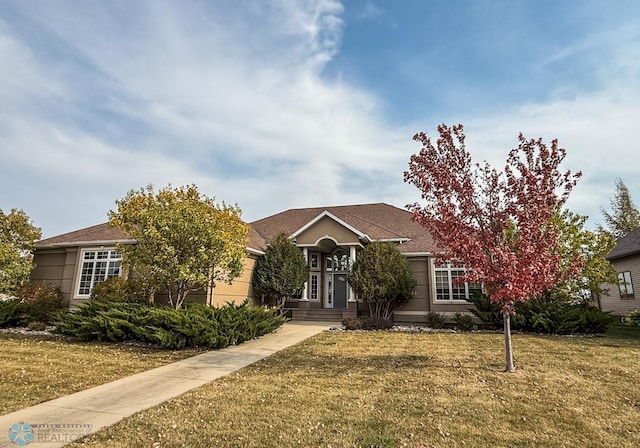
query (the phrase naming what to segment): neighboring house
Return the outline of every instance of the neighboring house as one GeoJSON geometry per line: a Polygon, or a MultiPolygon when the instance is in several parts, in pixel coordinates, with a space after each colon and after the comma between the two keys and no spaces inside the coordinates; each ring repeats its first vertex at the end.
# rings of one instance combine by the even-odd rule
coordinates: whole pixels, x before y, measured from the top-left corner
{"type": "Polygon", "coordinates": [[[622,315],[634,310],[640,309],[640,297],[636,299],[636,294],[640,295],[640,227],[618,240],[615,247],[606,257],[615,268],[618,275],[618,284],[612,284],[606,285],[608,292],[600,297],[600,302],[601,308],[605,311],[611,311],[613,314],[622,315]]]}
{"type": "MultiPolygon", "coordinates": [[[[465,301],[469,293],[468,285],[453,286],[452,281],[463,273],[463,269],[448,265],[436,265],[433,258],[436,248],[432,238],[424,228],[412,221],[410,212],[384,203],[372,204],[292,209],[250,223],[250,231],[243,275],[230,285],[219,283],[212,290],[188,296],[190,299],[213,305],[221,305],[228,301],[238,302],[254,295],[251,286],[251,273],[257,257],[264,252],[270,240],[280,232],[285,232],[302,251],[310,266],[309,278],[303,289],[286,303],[294,319],[317,319],[336,320],[355,315],[368,307],[357,300],[347,281],[348,268],[357,258],[360,251],[372,241],[387,241],[395,243],[408,260],[417,283],[411,300],[394,312],[395,321],[424,322],[429,311],[448,314],[467,311],[471,305],[465,301]]],[[[34,258],[36,265],[31,278],[59,285],[70,303],[76,304],[88,299],[92,286],[109,277],[122,275],[119,255],[115,249],[116,242],[134,244],[117,229],[101,225],[42,240],[37,243],[34,258]]]]}

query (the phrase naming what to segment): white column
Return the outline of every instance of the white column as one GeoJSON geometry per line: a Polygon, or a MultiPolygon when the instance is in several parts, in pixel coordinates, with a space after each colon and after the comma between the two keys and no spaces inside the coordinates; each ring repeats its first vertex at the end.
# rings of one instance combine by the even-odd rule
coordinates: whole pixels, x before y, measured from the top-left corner
{"type": "MultiPolygon", "coordinates": [[[[350,267],[354,266],[353,265],[356,261],[356,247],[351,245],[350,250],[350,267]]],[[[356,297],[354,292],[350,285],[349,286],[349,294],[348,301],[350,302],[354,302],[356,301],[356,297]]]]}
{"type": "MultiPolygon", "coordinates": [[[[302,296],[300,300],[303,301],[308,301],[308,279],[304,284],[303,289],[302,296]]],[[[303,254],[304,258],[308,266],[309,261],[308,260],[308,248],[304,247],[303,250],[303,254]]]]}

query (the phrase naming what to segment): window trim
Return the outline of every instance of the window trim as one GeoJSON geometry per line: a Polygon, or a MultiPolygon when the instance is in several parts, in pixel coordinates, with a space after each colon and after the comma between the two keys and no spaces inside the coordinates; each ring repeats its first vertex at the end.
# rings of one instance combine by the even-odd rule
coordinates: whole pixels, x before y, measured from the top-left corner
{"type": "Polygon", "coordinates": [[[620,299],[623,300],[630,300],[635,299],[635,297],[632,279],[631,272],[627,270],[628,271],[622,271],[617,273],[618,279],[618,284],[620,299]],[[624,277],[628,276],[628,280],[624,277]]]}
{"type": "Polygon", "coordinates": [[[431,279],[432,303],[437,304],[469,304],[468,299],[474,288],[470,288],[469,282],[465,282],[464,285],[465,295],[466,299],[453,299],[453,284],[452,286],[453,279],[451,273],[455,271],[465,270],[465,268],[451,263],[446,263],[446,267],[436,265],[436,261],[431,258],[431,279]],[[446,271],[448,274],[448,281],[449,299],[439,299],[438,297],[436,275],[437,271],[446,271]]]}
{"type": "Polygon", "coordinates": [[[320,278],[320,274],[318,273],[311,273],[309,279],[309,300],[319,301],[320,297],[319,292],[320,278]],[[315,298],[314,295],[314,285],[313,281],[314,277],[316,281],[315,284],[315,298]]]}
{"type": "MultiPolygon", "coordinates": [[[[107,262],[107,268],[105,274],[108,279],[109,266],[109,262],[118,261],[119,263],[117,277],[123,277],[122,260],[122,254],[118,253],[116,247],[104,247],[83,248],[79,250],[77,266],[77,273],[73,293],[75,294],[72,296],[76,299],[87,299],[90,297],[91,291],[95,285],[95,272],[92,273],[92,278],[90,290],[88,294],[80,294],[80,288],[82,281],[82,274],[85,262],[85,254],[88,252],[94,252],[115,251],[119,256],[119,258],[111,258],[110,254],[106,260],[107,262]]],[[[93,259],[94,266],[97,259],[93,259]]]]}

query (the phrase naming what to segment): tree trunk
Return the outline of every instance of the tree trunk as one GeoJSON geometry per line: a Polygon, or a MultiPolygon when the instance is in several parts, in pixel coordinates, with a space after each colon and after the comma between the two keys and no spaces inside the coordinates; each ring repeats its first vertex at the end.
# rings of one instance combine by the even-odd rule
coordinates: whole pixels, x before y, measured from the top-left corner
{"type": "Polygon", "coordinates": [[[504,330],[505,342],[505,349],[506,365],[505,372],[510,373],[515,373],[515,367],[513,362],[512,345],[511,335],[510,320],[510,316],[509,312],[504,312],[503,315],[504,330]]]}

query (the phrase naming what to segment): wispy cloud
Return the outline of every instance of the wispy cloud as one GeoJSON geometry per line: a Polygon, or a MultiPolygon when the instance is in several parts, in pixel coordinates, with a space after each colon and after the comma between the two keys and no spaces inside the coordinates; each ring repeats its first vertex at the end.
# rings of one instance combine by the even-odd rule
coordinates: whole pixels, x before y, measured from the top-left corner
{"type": "MultiPolygon", "coordinates": [[[[341,5],[330,0],[316,4],[291,1],[258,6],[252,11],[235,16],[191,4],[186,10],[172,2],[145,3],[145,8],[132,11],[117,4],[91,3],[81,8],[65,9],[44,2],[40,11],[18,11],[75,57],[70,62],[53,49],[46,67],[28,58],[32,36],[24,34],[14,41],[3,27],[2,39],[11,43],[1,54],[6,65],[22,73],[23,89],[32,88],[38,100],[24,102],[27,95],[19,94],[11,103],[15,107],[5,125],[2,147],[12,149],[2,157],[9,160],[2,170],[6,177],[16,172],[73,186],[54,199],[69,222],[60,222],[46,234],[89,224],[105,212],[124,191],[151,183],[161,185],[197,182],[206,193],[240,204],[252,219],[288,206],[385,200],[342,180],[346,171],[353,177],[375,171],[381,184],[399,180],[405,156],[398,148],[399,138],[381,125],[376,98],[351,86],[322,79],[322,68],[339,48],[342,30],[341,5]],[[92,116],[89,130],[80,119],[65,120],[70,110],[92,116]],[[90,193],[95,203],[89,210],[77,210],[78,198],[90,193]],[[89,93],[93,102],[88,104],[83,95],[89,93]],[[390,165],[398,167],[396,172],[387,172],[390,165]],[[85,77],[87,66],[94,75],[85,77]]],[[[45,221],[53,220],[36,209],[30,213],[45,221]]]]}
{"type": "Polygon", "coordinates": [[[241,205],[249,221],[294,206],[387,201],[400,206],[419,199],[419,194],[401,181],[410,154],[420,149],[409,139],[418,129],[434,133],[437,122],[465,123],[473,156],[500,165],[521,130],[527,137],[557,138],[569,151],[567,166],[586,173],[571,201],[578,211],[597,217],[599,206],[608,204],[615,177],[620,175],[633,192],[640,190],[634,171],[639,161],[632,143],[640,137],[635,117],[640,116],[640,35],[632,20],[589,22],[594,30],[556,38],[536,29],[536,20],[525,21],[531,11],[519,4],[504,8],[474,6],[464,10],[427,8],[428,15],[418,13],[419,1],[399,13],[369,0],[348,15],[360,25],[347,24],[343,5],[335,0],[290,0],[222,2],[120,1],[48,2],[0,2],[0,189],[0,208],[23,207],[48,236],[103,221],[116,200],[129,190],[152,183],[156,185],[196,183],[206,194],[241,205]],[[403,27],[371,30],[364,21],[381,16],[403,27]],[[341,77],[337,62],[349,59],[360,76],[341,77]],[[363,32],[347,53],[343,47],[348,30],[363,32]],[[364,47],[376,36],[379,47],[364,47]]]}

